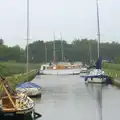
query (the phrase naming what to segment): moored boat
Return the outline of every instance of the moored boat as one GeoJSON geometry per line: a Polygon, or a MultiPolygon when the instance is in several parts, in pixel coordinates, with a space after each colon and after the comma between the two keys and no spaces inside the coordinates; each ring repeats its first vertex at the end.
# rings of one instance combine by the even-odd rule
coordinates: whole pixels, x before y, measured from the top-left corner
{"type": "Polygon", "coordinates": [[[8,119],[10,120],[11,116],[12,117],[24,118],[26,115],[30,115],[32,118],[32,114],[34,114],[34,107],[35,105],[33,100],[26,95],[22,93],[18,93],[15,91],[11,89],[7,80],[3,78],[1,78],[0,81],[1,96],[0,99],[0,118],[4,119],[5,118],[5,120],[6,120],[6,118],[10,118],[8,119]]]}
{"type": "Polygon", "coordinates": [[[31,97],[37,96],[41,96],[42,92],[41,94],[41,87],[38,85],[34,83],[30,82],[27,82],[23,83],[19,85],[16,87],[16,91],[18,91],[19,93],[19,91],[26,94],[31,97]]]}
{"type": "Polygon", "coordinates": [[[95,70],[91,71],[87,76],[86,74],[85,81],[85,82],[94,83],[105,83],[108,77],[107,75],[104,75],[104,73],[100,73],[103,71],[100,72],[99,70],[97,71],[98,70],[95,70]]]}
{"type": "Polygon", "coordinates": [[[80,67],[82,67],[78,64],[63,63],[58,63],[56,64],[42,65],[41,68],[40,73],[44,75],[73,75],[80,74],[80,67]]]}
{"type": "Polygon", "coordinates": [[[85,77],[87,75],[88,71],[89,70],[85,67],[82,67],[80,70],[80,75],[81,77],[85,77]]]}
{"type": "Polygon", "coordinates": [[[102,70],[102,58],[101,57],[97,60],[96,65],[96,69],[92,69],[89,74],[88,73],[85,77],[85,83],[108,83],[110,81],[110,77],[104,74],[106,73],[103,71],[102,70]]]}

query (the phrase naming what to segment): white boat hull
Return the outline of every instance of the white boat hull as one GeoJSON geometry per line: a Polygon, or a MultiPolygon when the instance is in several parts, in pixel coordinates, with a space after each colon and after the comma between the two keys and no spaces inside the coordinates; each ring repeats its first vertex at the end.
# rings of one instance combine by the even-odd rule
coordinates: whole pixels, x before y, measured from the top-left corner
{"type": "Polygon", "coordinates": [[[91,83],[105,83],[106,82],[106,78],[91,78],[93,79],[89,78],[88,78],[86,82],[91,83]]]}
{"type": "Polygon", "coordinates": [[[29,96],[36,96],[41,95],[41,89],[35,88],[16,88],[16,91],[20,91],[20,92],[24,93],[29,96]]]}
{"type": "Polygon", "coordinates": [[[80,74],[80,69],[66,69],[62,70],[46,70],[40,71],[41,74],[48,75],[73,75],[80,74]]]}

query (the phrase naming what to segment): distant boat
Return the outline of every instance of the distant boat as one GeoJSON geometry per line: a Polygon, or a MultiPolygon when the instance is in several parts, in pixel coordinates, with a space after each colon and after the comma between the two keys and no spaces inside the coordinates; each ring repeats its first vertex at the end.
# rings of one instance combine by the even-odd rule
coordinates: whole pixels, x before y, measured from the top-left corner
{"type": "Polygon", "coordinates": [[[41,97],[41,87],[38,85],[34,83],[30,82],[26,82],[24,83],[23,83],[19,85],[16,87],[16,91],[20,92],[18,91],[25,93],[29,96],[31,97],[40,95],[41,97]]]}
{"type": "Polygon", "coordinates": [[[29,115],[33,115],[31,114],[34,113],[34,105],[35,105],[33,100],[26,95],[22,93],[18,93],[10,88],[10,87],[7,80],[3,78],[1,78],[0,81],[1,88],[0,89],[1,89],[0,104],[0,119],[4,120],[3,119],[7,120],[5,119],[8,115],[9,119],[12,115],[13,117],[16,116],[25,116],[29,114],[29,115]]]}
{"type": "Polygon", "coordinates": [[[82,67],[80,70],[80,75],[81,77],[85,77],[87,75],[88,71],[89,70],[85,67],[82,67]]]}
{"type": "Polygon", "coordinates": [[[60,63],[54,64],[50,63],[52,64],[46,64],[41,66],[40,73],[44,75],[75,75],[80,74],[80,67],[82,67],[78,64],[71,64],[68,62],[62,62],[60,63]]]}
{"type": "Polygon", "coordinates": [[[90,83],[104,83],[108,81],[109,78],[106,74],[105,76],[105,72],[101,70],[102,68],[102,57],[101,57],[97,60],[96,65],[96,69],[91,70],[89,74],[87,76],[86,74],[85,80],[86,84],[87,82],[90,83]]]}
{"type": "MultiPolygon", "coordinates": [[[[61,37],[61,50],[62,62],[57,63],[56,60],[56,52],[55,41],[56,37],[55,39],[55,34],[54,34],[53,49],[53,62],[46,64],[42,65],[40,69],[40,72],[38,72],[42,75],[75,75],[80,74],[80,71],[81,63],[79,63],[71,64],[71,63],[66,61],[65,63],[64,60],[65,62],[64,58],[65,60],[64,55],[63,45],[62,34],[61,37]]],[[[45,48],[45,52],[47,55],[46,50],[46,45],[45,48]]],[[[47,61],[47,56],[46,58],[46,63],[47,61]]]]}

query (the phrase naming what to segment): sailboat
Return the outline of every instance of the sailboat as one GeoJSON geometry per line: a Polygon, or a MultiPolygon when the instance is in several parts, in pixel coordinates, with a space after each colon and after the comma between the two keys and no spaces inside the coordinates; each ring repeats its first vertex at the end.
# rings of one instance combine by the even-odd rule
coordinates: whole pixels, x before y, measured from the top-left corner
{"type": "Polygon", "coordinates": [[[88,72],[88,74],[85,78],[85,83],[110,83],[111,82],[111,78],[109,76],[105,75],[105,73],[106,72],[102,71],[102,56],[100,56],[100,32],[99,17],[99,11],[98,4],[98,0],[96,1],[97,9],[97,21],[98,35],[98,47],[97,45],[98,51],[97,50],[98,55],[98,59],[96,63],[96,69],[91,70],[89,74],[88,72]]]}
{"type": "Polygon", "coordinates": [[[17,86],[16,87],[16,91],[19,92],[25,93],[27,95],[31,97],[40,96],[41,96],[42,92],[41,87],[38,85],[32,82],[25,82],[17,86]]]}
{"type": "MultiPolygon", "coordinates": [[[[36,96],[40,95],[41,97],[41,87],[40,86],[35,84],[36,83],[28,82],[29,81],[25,82],[17,86],[16,87],[16,91],[25,93],[29,96],[33,96],[31,97],[36,96]]],[[[28,49],[29,45],[29,0],[27,0],[27,56],[26,69],[27,75],[29,72],[29,53],[28,49]]],[[[28,76],[27,79],[28,81],[28,76]]]]}
{"type": "Polygon", "coordinates": [[[25,116],[29,114],[30,116],[33,112],[34,114],[34,105],[35,105],[33,100],[26,95],[22,93],[18,93],[11,88],[9,84],[9,81],[8,81],[4,78],[1,77],[0,80],[0,87],[1,91],[0,94],[1,92],[0,97],[0,119],[4,118],[9,117],[9,120],[11,120],[10,117],[13,116],[13,117],[18,116],[25,116]]]}
{"type": "Polygon", "coordinates": [[[61,38],[61,50],[62,62],[56,63],[56,59],[55,46],[55,36],[54,34],[53,49],[53,63],[47,64],[42,65],[40,71],[41,74],[46,75],[71,75],[75,74],[73,75],[80,74],[80,64],[72,64],[68,62],[64,62],[63,58],[64,60],[63,46],[62,35],[61,38]]]}
{"type": "Polygon", "coordinates": [[[96,65],[96,69],[94,69],[91,71],[90,72],[87,76],[86,74],[85,81],[85,82],[96,83],[103,83],[107,82],[107,81],[109,78],[107,75],[106,76],[104,71],[102,71],[101,67],[102,69],[102,58],[101,57],[97,60],[96,65]]]}

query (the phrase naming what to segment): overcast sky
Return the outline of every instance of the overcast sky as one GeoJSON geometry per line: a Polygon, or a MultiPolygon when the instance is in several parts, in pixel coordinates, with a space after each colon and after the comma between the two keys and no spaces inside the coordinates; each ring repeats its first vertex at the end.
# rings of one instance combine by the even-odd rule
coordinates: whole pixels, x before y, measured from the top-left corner
{"type": "MultiPolygon", "coordinates": [[[[96,9],[96,0],[30,0],[30,33],[31,43],[35,40],[52,40],[53,38],[53,31],[55,31],[56,37],[59,38],[60,31],[61,33],[62,31],[63,38],[70,42],[75,38],[91,38],[95,39],[97,35],[96,9]]],[[[23,48],[26,44],[26,1],[28,0],[0,0],[0,37],[4,39],[5,43],[6,44],[10,45],[10,46],[18,44],[23,48]]],[[[100,21],[101,37],[101,41],[120,41],[120,1],[118,0],[100,0],[99,4],[100,12],[100,21]]]]}

